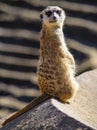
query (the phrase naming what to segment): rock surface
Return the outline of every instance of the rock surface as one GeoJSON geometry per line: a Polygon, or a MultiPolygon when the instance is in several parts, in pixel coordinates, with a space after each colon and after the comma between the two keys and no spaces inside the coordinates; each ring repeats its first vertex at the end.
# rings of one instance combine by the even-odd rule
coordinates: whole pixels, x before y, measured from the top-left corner
{"type": "Polygon", "coordinates": [[[55,99],[53,99],[53,98],[46,101],[34,108],[24,114],[11,122],[2,128],[0,130],[92,130],[97,129],[97,70],[93,70],[85,73],[77,77],[77,81],[79,82],[80,86],[80,88],[71,104],[70,105],[61,103],[55,99]]]}

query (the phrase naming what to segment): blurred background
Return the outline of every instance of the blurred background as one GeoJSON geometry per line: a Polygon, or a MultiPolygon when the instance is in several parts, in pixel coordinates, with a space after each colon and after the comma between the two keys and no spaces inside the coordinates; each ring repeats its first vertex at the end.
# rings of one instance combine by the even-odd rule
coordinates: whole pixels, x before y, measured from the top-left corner
{"type": "Polygon", "coordinates": [[[37,79],[36,74],[39,55],[39,34],[41,27],[41,23],[39,17],[40,13],[46,6],[51,5],[56,5],[62,7],[65,11],[67,16],[64,27],[64,36],[65,34],[67,44],[70,49],[76,60],[77,68],[77,75],[81,74],[81,73],[92,69],[97,68],[97,0],[40,0],[0,0],[0,118],[6,117],[7,115],[20,109],[28,103],[35,97],[39,96],[39,92],[36,81],[37,79]]]}

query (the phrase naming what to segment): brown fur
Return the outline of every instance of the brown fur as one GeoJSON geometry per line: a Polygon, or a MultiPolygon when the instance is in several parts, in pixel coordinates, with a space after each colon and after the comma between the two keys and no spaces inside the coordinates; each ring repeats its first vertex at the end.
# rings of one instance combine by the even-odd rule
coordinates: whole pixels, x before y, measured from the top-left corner
{"type": "Polygon", "coordinates": [[[65,43],[62,43],[63,37],[63,33],[61,29],[57,28],[49,28],[49,27],[44,25],[42,28],[41,33],[40,44],[41,52],[40,57],[40,61],[38,73],[38,84],[42,93],[43,94],[47,94],[53,96],[57,98],[63,102],[70,102],[70,99],[74,96],[77,89],[77,84],[74,78],[75,64],[73,56],[71,55],[66,46],[65,43]]]}

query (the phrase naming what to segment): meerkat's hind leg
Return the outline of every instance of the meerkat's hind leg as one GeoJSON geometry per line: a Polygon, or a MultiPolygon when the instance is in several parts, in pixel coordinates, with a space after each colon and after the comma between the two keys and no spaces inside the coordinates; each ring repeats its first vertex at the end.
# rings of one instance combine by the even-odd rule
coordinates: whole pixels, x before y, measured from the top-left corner
{"type": "Polygon", "coordinates": [[[59,101],[61,101],[63,103],[70,104],[72,101],[74,97],[75,93],[71,91],[69,92],[63,92],[61,93],[57,96],[59,101]]]}

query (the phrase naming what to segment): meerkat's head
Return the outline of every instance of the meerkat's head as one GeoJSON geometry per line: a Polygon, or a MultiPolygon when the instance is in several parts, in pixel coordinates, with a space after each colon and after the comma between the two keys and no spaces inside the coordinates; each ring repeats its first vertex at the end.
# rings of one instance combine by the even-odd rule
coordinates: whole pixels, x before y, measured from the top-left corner
{"type": "Polygon", "coordinates": [[[56,26],[61,27],[62,27],[66,16],[64,11],[62,11],[64,10],[57,6],[48,6],[47,8],[43,10],[40,14],[40,17],[43,23],[41,23],[50,27],[56,26]]]}

